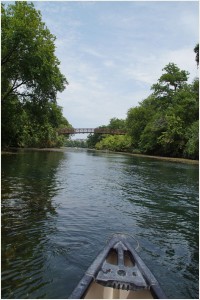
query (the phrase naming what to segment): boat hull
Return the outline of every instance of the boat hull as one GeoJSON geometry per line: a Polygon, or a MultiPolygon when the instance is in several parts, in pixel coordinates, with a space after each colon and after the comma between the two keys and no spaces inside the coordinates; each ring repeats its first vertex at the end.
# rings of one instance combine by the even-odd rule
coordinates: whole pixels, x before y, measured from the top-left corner
{"type": "Polygon", "coordinates": [[[163,299],[166,297],[155,277],[144,263],[134,248],[129,243],[125,234],[115,234],[105,247],[99,254],[85,273],[83,277],[69,298],[72,299],[78,299],[82,298],[89,299],[150,299],[154,298],[163,299]]]}
{"type": "Polygon", "coordinates": [[[93,282],[87,292],[84,297],[84,299],[153,299],[153,297],[150,290],[142,290],[134,291],[130,290],[128,291],[126,290],[116,289],[109,287],[105,287],[95,282],[93,282]]]}

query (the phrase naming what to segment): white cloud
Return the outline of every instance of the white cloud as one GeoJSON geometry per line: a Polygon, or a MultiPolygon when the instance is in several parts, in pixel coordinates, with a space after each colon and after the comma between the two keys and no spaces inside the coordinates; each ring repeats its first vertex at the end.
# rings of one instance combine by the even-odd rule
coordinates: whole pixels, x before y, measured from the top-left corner
{"type": "Polygon", "coordinates": [[[60,2],[42,2],[37,2],[37,7],[41,10],[43,18],[52,33],[57,36],[56,44],[57,48],[56,54],[61,62],[61,70],[68,80],[69,85],[63,93],[59,95],[59,103],[63,108],[64,115],[74,127],[96,127],[100,125],[107,124],[112,117],[125,118],[129,108],[135,106],[151,93],[150,87],[161,76],[163,68],[170,62],[174,62],[178,67],[191,73],[190,81],[198,74],[193,49],[198,40],[198,15],[197,6],[194,2],[190,3],[178,2],[170,3],[170,1],[154,3],[154,1],[148,2],[139,1],[123,2],[70,2],[66,1],[60,2]]]}
{"type": "MultiPolygon", "coordinates": [[[[162,69],[169,63],[175,63],[181,70],[185,70],[190,73],[189,78],[190,83],[198,74],[198,72],[195,60],[195,55],[193,49],[189,48],[182,48],[174,50],[164,51],[159,55],[152,55],[144,57],[138,55],[136,61],[123,69],[123,74],[128,78],[145,84],[152,85],[158,80],[162,73],[162,69]]],[[[128,59],[131,61],[131,58],[128,59]]]]}
{"type": "Polygon", "coordinates": [[[96,49],[89,47],[91,48],[83,46],[82,48],[81,48],[84,53],[85,51],[85,53],[98,58],[103,58],[105,57],[101,52],[96,49]]]}
{"type": "MultiPolygon", "coordinates": [[[[96,127],[100,125],[107,124],[112,117],[125,118],[129,108],[135,106],[151,93],[150,86],[158,80],[162,73],[162,69],[170,62],[176,63],[181,69],[188,70],[191,74],[191,81],[196,75],[197,69],[195,64],[193,50],[186,48],[168,51],[159,57],[152,55],[148,58],[137,57],[137,62],[129,65],[120,63],[116,64],[117,60],[104,61],[105,68],[103,69],[106,76],[106,69],[112,67],[115,71],[112,78],[102,78],[102,72],[101,68],[94,65],[89,61],[82,61],[73,57],[65,62],[67,71],[70,75],[68,79],[70,83],[65,92],[61,94],[59,104],[64,107],[64,114],[74,127],[96,127]],[[132,81],[132,86],[130,86],[128,91],[119,90],[119,81],[132,81]]],[[[126,57],[126,61],[132,61],[131,57],[126,57]]]]}
{"type": "Polygon", "coordinates": [[[111,67],[116,67],[116,62],[115,64],[113,60],[105,60],[104,63],[105,66],[110,68],[111,67]]]}

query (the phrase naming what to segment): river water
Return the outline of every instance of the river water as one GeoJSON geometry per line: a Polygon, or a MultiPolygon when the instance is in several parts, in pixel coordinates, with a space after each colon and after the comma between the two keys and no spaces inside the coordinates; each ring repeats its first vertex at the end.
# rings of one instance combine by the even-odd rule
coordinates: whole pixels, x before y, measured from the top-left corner
{"type": "MultiPolygon", "coordinates": [[[[1,220],[2,226],[1,237],[2,263],[1,261],[2,298],[43,298],[50,299],[67,298],[99,251],[114,232],[123,232],[132,235],[140,245],[138,253],[157,278],[166,294],[170,298],[198,298],[198,235],[199,231],[198,222],[198,165],[169,162],[148,158],[83,150],[65,149],[61,152],[39,151],[21,151],[11,154],[2,155],[2,197],[1,220]]],[[[137,243],[132,239],[132,244],[136,247],[137,243]]]]}

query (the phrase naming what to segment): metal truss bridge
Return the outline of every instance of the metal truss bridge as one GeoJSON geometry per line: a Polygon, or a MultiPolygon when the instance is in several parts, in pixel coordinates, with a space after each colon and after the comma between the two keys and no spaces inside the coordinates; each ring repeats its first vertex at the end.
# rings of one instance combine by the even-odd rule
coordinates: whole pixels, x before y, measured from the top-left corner
{"type": "Polygon", "coordinates": [[[61,128],[63,129],[59,129],[58,133],[61,134],[67,134],[65,135],[72,134],[83,134],[96,133],[101,134],[124,135],[127,133],[125,132],[127,131],[118,129],[100,128],[61,128]]]}

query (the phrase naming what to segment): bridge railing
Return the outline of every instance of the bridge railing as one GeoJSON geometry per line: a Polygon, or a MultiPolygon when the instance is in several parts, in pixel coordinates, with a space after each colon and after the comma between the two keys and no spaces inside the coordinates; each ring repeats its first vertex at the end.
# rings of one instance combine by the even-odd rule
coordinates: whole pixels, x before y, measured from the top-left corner
{"type": "Polygon", "coordinates": [[[94,133],[94,130],[96,129],[92,128],[62,128],[57,131],[61,134],[72,134],[87,133],[94,133]]]}
{"type": "Polygon", "coordinates": [[[60,134],[74,134],[87,133],[87,134],[91,133],[108,134],[114,134],[123,135],[127,133],[125,132],[127,131],[118,129],[100,128],[62,128],[57,132],[60,134]]]}
{"type": "Polygon", "coordinates": [[[95,133],[108,134],[114,134],[123,135],[127,133],[125,132],[127,131],[118,129],[102,128],[95,128],[94,131],[95,133]]]}

